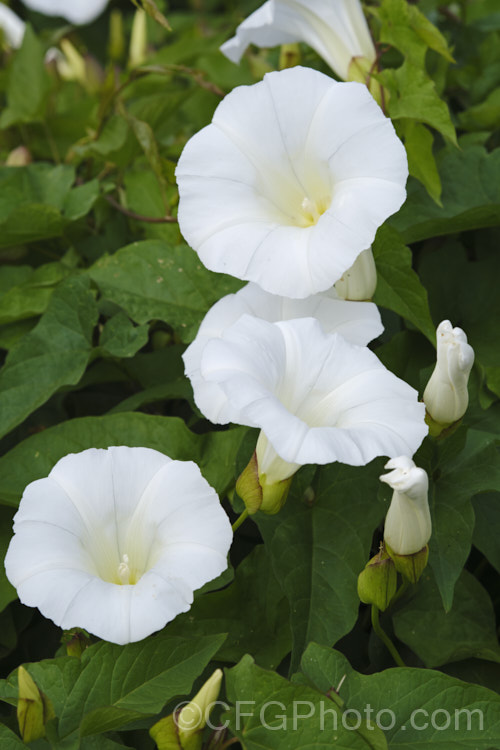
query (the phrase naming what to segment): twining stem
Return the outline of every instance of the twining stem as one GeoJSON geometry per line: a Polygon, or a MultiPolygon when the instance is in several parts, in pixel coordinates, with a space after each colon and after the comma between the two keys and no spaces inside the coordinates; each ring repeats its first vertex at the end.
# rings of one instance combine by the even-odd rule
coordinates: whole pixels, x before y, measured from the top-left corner
{"type": "Polygon", "coordinates": [[[372,626],[377,635],[384,644],[391,654],[394,660],[398,666],[402,667],[406,666],[392,641],[382,628],[379,619],[379,609],[372,603],[371,614],[372,626]]]}
{"type": "Polygon", "coordinates": [[[177,218],[171,216],[159,217],[150,217],[141,215],[127,209],[120,205],[115,199],[108,195],[104,197],[109,203],[121,213],[128,217],[129,217],[138,221],[154,224],[173,223],[177,223],[177,218]]]}
{"type": "Polygon", "coordinates": [[[236,520],[232,526],[233,533],[239,528],[249,515],[248,509],[245,509],[236,520]]]}

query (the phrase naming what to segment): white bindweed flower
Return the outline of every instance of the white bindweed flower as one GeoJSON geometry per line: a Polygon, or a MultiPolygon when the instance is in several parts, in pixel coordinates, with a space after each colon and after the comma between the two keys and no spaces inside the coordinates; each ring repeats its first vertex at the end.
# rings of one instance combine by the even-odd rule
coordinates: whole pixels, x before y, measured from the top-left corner
{"type": "Polygon", "coordinates": [[[192,137],[183,150],[176,171],[180,197],[178,215],[181,232],[209,269],[254,282],[270,293],[301,299],[331,287],[354,262],[360,253],[371,245],[378,227],[401,206],[406,196],[405,185],[408,173],[406,153],[391,124],[362,83],[338,83],[316,70],[299,67],[267,74],[260,83],[236,88],[218,105],[211,124],[192,137]]]}
{"type": "Polygon", "coordinates": [[[430,539],[432,527],[428,501],[428,478],[426,472],[416,466],[412,459],[406,456],[400,456],[390,460],[385,466],[386,469],[391,469],[390,473],[379,478],[394,490],[389,510],[386,517],[384,531],[384,540],[389,546],[391,551],[398,555],[411,555],[417,553],[425,547],[430,539]]]}
{"type": "Polygon", "coordinates": [[[63,457],[46,477],[27,485],[14,521],[14,533],[5,560],[6,573],[23,603],[35,607],[62,628],[80,627],[106,640],[120,644],[137,641],[160,629],[180,613],[188,611],[193,600],[193,591],[219,575],[227,566],[227,555],[232,539],[231,526],[214,490],[207,484],[195,463],[172,460],[154,449],[121,447],[90,449],[63,457]]]}
{"type": "Polygon", "coordinates": [[[217,383],[226,393],[225,420],[262,429],[256,448],[259,475],[265,475],[265,482],[272,484],[288,478],[303,464],[324,464],[336,461],[353,465],[364,465],[380,454],[391,457],[415,451],[427,433],[424,417],[425,410],[414,389],[388,371],[369,349],[352,344],[338,334],[326,334],[316,319],[306,318],[274,323],[244,315],[219,338],[206,343],[201,360],[201,374],[204,379],[217,383]]]}
{"type": "Polygon", "coordinates": [[[59,16],[76,25],[82,25],[90,23],[100,15],[108,4],[108,0],[21,0],[28,8],[48,16],[59,16]]]}
{"type": "Polygon", "coordinates": [[[4,38],[8,46],[15,49],[21,46],[25,30],[25,23],[8,7],[1,2],[0,3],[0,28],[3,33],[4,38]]]}
{"type": "Polygon", "coordinates": [[[221,46],[221,50],[232,62],[239,62],[249,43],[261,47],[272,47],[277,45],[304,41],[315,50],[341,79],[348,80],[350,76],[349,68],[353,58],[362,59],[365,70],[369,69],[376,61],[376,51],[359,0],[268,0],[236,28],[236,36],[221,46]]]}
{"type": "Polygon", "coordinates": [[[383,329],[378,308],[373,303],[348,302],[338,299],[334,289],[300,300],[296,300],[269,294],[255,284],[249,283],[235,294],[228,295],[217,302],[208,312],[201,324],[196,338],[183,355],[187,377],[191,380],[197,406],[204,415],[213,422],[224,421],[227,404],[227,396],[218,383],[205,380],[200,373],[200,366],[203,350],[210,340],[222,337],[225,331],[243,315],[247,314],[271,322],[275,322],[297,318],[312,317],[318,319],[324,331],[329,333],[338,332],[346,339],[354,343],[364,346],[382,333],[383,329]]]}
{"type": "Polygon", "coordinates": [[[453,329],[450,321],[446,320],[440,323],[436,331],[437,347],[437,359],[435,368],[424,392],[423,398],[428,412],[434,421],[443,425],[451,424],[459,420],[464,415],[468,405],[468,380],[474,360],[474,350],[467,342],[467,337],[463,330],[457,327],[453,329]]]}

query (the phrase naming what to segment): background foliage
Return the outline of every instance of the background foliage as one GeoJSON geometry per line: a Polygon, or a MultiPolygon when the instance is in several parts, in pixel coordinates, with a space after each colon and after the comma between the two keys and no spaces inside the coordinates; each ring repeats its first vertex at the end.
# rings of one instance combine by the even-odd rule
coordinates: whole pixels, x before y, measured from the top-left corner
{"type": "MultiPolygon", "coordinates": [[[[497,627],[500,610],[500,464],[498,458],[500,400],[499,297],[500,257],[500,15],[497,0],[463,0],[457,2],[382,0],[367,7],[384,68],[378,79],[390,93],[386,108],[407,148],[411,174],[406,205],[379,230],[374,247],[379,281],[374,301],[380,306],[386,329],[373,347],[386,366],[422,392],[434,364],[435,325],[446,317],[466,331],[477,356],[470,387],[471,405],[459,429],[444,441],[425,440],[415,461],[429,472],[433,532],[429,564],[423,577],[382,618],[409,667],[397,669],[371,629],[367,607],[359,605],[355,580],[369,558],[377,551],[390,492],[378,482],[383,460],[359,469],[338,465],[303,468],[295,478],[287,504],[277,517],[258,515],[238,530],[232,551],[232,571],[197,595],[193,607],[152,638],[123,647],[95,642],[78,657],[67,655],[59,630],[37,612],[22,606],[0,568],[0,742],[3,750],[25,747],[16,730],[17,668],[22,662],[55,709],[44,739],[31,744],[37,750],[112,750],[155,747],[147,729],[182,700],[188,699],[217,665],[225,665],[228,733],[248,749],[307,747],[481,749],[500,748],[500,652],[497,627]],[[344,728],[322,734],[313,719],[280,728],[265,730],[257,709],[268,701],[322,701],[328,694],[337,713],[366,706],[395,711],[396,725],[388,731],[344,728]],[[485,718],[483,730],[412,730],[407,723],[412,710],[482,708],[485,718]],[[257,712],[238,725],[234,703],[255,700],[257,712]],[[345,675],[339,698],[331,693],[345,675]]],[[[202,0],[158,2],[173,31],[147,18],[148,54],[140,67],[129,67],[127,49],[134,12],[132,4],[113,0],[105,14],[90,26],[73,29],[12,2],[12,7],[30,23],[21,49],[4,53],[0,77],[0,162],[4,164],[15,148],[21,166],[0,166],[0,545],[2,559],[11,537],[12,518],[26,484],[45,475],[65,453],[119,444],[149,446],[176,458],[196,460],[233,519],[242,508],[233,488],[254,447],[256,435],[245,427],[215,428],[195,408],[180,356],[213,302],[242,285],[237,280],[208,272],[181,239],[175,220],[177,197],[173,168],[187,138],[208,123],[221,97],[237,85],[253,83],[279,64],[279,50],[252,50],[237,67],[225,59],[217,48],[258,4],[252,0],[202,0]],[[85,71],[74,80],[65,80],[44,55],[65,36],[85,58],[85,71]],[[110,37],[110,29],[121,17],[123,31],[110,37]]],[[[308,47],[301,46],[301,63],[332,73],[308,47]]]]}

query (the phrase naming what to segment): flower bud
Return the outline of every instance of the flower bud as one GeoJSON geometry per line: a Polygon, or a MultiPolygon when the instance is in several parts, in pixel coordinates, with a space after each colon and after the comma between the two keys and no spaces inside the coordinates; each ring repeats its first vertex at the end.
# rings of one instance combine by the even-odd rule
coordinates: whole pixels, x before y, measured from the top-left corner
{"type": "Polygon", "coordinates": [[[354,263],[334,285],[336,291],[340,298],[355,301],[363,301],[370,300],[374,295],[377,283],[377,277],[376,268],[371,247],[360,253],[354,263]]]}
{"type": "Polygon", "coordinates": [[[458,421],[464,414],[468,405],[468,392],[467,387],[469,375],[474,361],[474,351],[467,341],[466,335],[461,328],[452,328],[450,321],[446,320],[440,323],[437,329],[437,359],[435,368],[425,389],[423,398],[429,415],[434,422],[443,427],[450,425],[458,421]]]}
{"type": "Polygon", "coordinates": [[[217,669],[205,683],[193,699],[183,707],[181,711],[170,715],[157,722],[150,730],[150,734],[156,743],[159,750],[200,750],[202,743],[201,733],[207,723],[211,711],[219,695],[223,673],[221,669],[217,669]]]}
{"type": "Polygon", "coordinates": [[[181,746],[187,750],[189,741],[195,734],[199,734],[206,724],[214,704],[217,700],[220,690],[223,674],[221,669],[217,669],[205,683],[193,699],[180,712],[176,720],[181,746]]]}
{"type": "Polygon", "coordinates": [[[377,555],[372,558],[358,577],[358,595],[361,601],[366,604],[373,604],[380,610],[385,612],[396,592],[397,586],[397,571],[391,558],[383,548],[377,555]]]}
{"type": "Polygon", "coordinates": [[[64,631],[62,639],[62,643],[66,646],[66,652],[68,656],[72,656],[80,658],[85,649],[91,645],[91,640],[89,634],[81,628],[76,627],[69,630],[64,631]]]}
{"type": "Polygon", "coordinates": [[[108,52],[110,59],[114,61],[120,61],[123,57],[125,49],[125,41],[123,25],[123,16],[120,10],[116,9],[113,9],[110,14],[110,18],[108,52]]]}
{"type": "Polygon", "coordinates": [[[44,736],[45,734],[45,723],[55,715],[51,703],[40,691],[32,678],[25,668],[20,666],[18,670],[18,688],[19,694],[17,708],[17,715],[19,728],[21,736],[24,742],[29,743],[44,736]]]}
{"type": "Polygon", "coordinates": [[[57,69],[61,78],[69,81],[74,80],[86,87],[87,79],[87,75],[85,59],[72,43],[67,39],[63,38],[59,44],[64,55],[56,61],[57,69]]]}
{"type": "Polygon", "coordinates": [[[427,562],[427,543],[431,535],[432,527],[428,501],[428,477],[423,469],[416,467],[412,459],[402,456],[390,460],[384,467],[392,470],[389,474],[381,476],[380,480],[392,487],[394,491],[390,507],[385,520],[384,541],[388,552],[391,556],[398,571],[414,582],[419,578],[427,562]]]}
{"type": "Polygon", "coordinates": [[[21,145],[9,152],[6,160],[5,165],[11,167],[15,167],[26,166],[32,162],[32,157],[30,151],[26,147],[21,145]]]}
{"type": "Polygon", "coordinates": [[[275,514],[279,512],[286,501],[291,484],[291,478],[301,465],[290,463],[281,458],[272,445],[263,431],[260,431],[255,452],[246,468],[237,480],[236,489],[251,515],[259,510],[269,514],[275,514]]]}
{"type": "Polygon", "coordinates": [[[147,16],[146,11],[142,9],[138,9],[135,13],[132,28],[129,52],[129,59],[128,64],[129,68],[137,68],[145,62],[147,55],[147,16]]]}

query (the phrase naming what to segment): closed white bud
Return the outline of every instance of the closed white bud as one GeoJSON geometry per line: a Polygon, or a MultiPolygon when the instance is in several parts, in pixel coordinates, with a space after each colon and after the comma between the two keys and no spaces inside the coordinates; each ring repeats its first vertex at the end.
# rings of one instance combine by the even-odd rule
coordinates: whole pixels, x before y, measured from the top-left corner
{"type": "Polygon", "coordinates": [[[371,300],[375,292],[377,281],[377,275],[375,263],[371,247],[360,253],[352,266],[344,272],[342,276],[334,285],[336,292],[341,299],[355,301],[364,301],[371,300]]]}
{"type": "Polygon", "coordinates": [[[435,422],[444,425],[452,424],[463,416],[468,406],[468,391],[467,387],[469,376],[474,360],[474,350],[467,342],[467,336],[461,328],[452,328],[450,321],[446,320],[440,323],[437,329],[437,359],[435,368],[427,385],[423,397],[428,413],[435,422]]]}
{"type": "Polygon", "coordinates": [[[390,507],[385,520],[384,540],[392,552],[398,555],[413,555],[425,547],[431,536],[432,528],[428,502],[428,478],[426,472],[416,466],[411,458],[404,456],[392,459],[385,465],[385,469],[391,469],[390,473],[380,477],[380,480],[388,484],[394,491],[390,507]]]}

